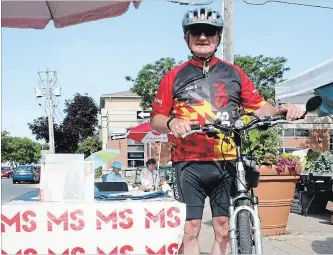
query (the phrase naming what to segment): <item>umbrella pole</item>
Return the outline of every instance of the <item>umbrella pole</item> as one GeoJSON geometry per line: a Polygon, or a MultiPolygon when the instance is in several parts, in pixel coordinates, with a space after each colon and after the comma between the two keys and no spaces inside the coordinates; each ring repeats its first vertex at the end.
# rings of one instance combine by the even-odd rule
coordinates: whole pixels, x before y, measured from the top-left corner
{"type": "Polygon", "coordinates": [[[152,158],[152,143],[149,143],[150,153],[150,158],[152,158]]]}
{"type": "Polygon", "coordinates": [[[160,142],[159,156],[158,159],[158,166],[157,167],[159,171],[160,164],[161,152],[161,148],[162,142],[160,142]]]}

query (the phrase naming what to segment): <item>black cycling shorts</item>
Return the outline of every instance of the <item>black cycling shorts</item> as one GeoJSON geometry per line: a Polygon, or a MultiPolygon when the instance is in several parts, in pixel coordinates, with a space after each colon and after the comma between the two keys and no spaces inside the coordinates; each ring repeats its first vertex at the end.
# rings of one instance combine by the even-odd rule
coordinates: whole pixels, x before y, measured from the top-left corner
{"type": "Polygon", "coordinates": [[[178,201],[186,204],[187,213],[186,214],[186,220],[198,219],[202,219],[206,196],[210,197],[210,203],[213,217],[224,216],[229,216],[228,208],[230,204],[229,199],[231,196],[235,196],[237,190],[235,173],[236,175],[235,161],[220,161],[212,162],[193,161],[189,162],[177,162],[173,163],[173,184],[174,198],[178,201]]]}

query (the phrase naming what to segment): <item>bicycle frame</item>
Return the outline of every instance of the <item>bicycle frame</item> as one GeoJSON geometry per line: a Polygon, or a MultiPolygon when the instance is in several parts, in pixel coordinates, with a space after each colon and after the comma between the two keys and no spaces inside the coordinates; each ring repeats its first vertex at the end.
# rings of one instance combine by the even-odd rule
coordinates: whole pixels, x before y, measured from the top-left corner
{"type": "Polygon", "coordinates": [[[236,152],[237,160],[236,158],[237,180],[237,193],[235,197],[230,198],[229,215],[229,224],[230,242],[232,254],[238,254],[237,229],[237,216],[240,211],[245,210],[249,212],[253,220],[254,235],[255,245],[255,254],[263,254],[262,242],[261,231],[261,225],[259,216],[258,205],[258,197],[253,194],[253,190],[251,188],[251,193],[249,196],[249,192],[246,187],[246,173],[241,153],[241,138],[240,134],[235,132],[234,135],[234,139],[236,146],[236,152]],[[245,205],[237,206],[237,202],[241,200],[249,200],[252,206],[245,205]]]}

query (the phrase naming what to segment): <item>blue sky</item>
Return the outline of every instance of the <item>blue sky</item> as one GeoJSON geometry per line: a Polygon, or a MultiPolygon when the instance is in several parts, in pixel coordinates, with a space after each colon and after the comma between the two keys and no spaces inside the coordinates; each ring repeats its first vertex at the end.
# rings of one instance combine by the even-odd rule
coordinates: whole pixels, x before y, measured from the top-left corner
{"type": "MultiPolygon", "coordinates": [[[[44,109],[38,105],[34,95],[34,88],[37,84],[38,76],[37,72],[48,68],[58,71],[58,82],[62,87],[62,96],[60,100],[60,107],[62,111],[64,100],[73,96],[76,92],[92,96],[99,105],[100,95],[129,89],[131,84],[125,81],[124,76],[129,75],[134,78],[143,65],[157,60],[162,57],[173,57],[179,60],[186,59],[189,52],[182,35],[181,20],[188,7],[164,1],[146,1],[136,10],[132,6],[126,14],[120,17],[97,21],[61,29],[56,29],[51,22],[45,30],[16,29],[2,28],[2,130],[6,130],[16,136],[24,136],[34,139],[28,127],[27,123],[40,116],[46,115],[44,109]]],[[[288,58],[288,65],[292,70],[285,75],[288,78],[325,61],[333,57],[333,10],[297,6],[274,3],[257,6],[249,5],[240,0],[235,0],[235,29],[235,54],[248,55],[283,56],[288,58]]],[[[328,1],[301,1],[308,3],[324,5],[333,7],[333,3],[328,1]]],[[[211,4],[211,8],[222,9],[220,1],[215,1],[211,4]]],[[[217,55],[221,57],[221,48],[217,55]]]]}

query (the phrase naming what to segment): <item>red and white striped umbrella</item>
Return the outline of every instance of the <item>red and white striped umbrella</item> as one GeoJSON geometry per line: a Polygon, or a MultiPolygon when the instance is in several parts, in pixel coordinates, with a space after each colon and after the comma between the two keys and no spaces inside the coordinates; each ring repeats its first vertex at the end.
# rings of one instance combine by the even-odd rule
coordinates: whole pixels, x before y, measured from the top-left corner
{"type": "Polygon", "coordinates": [[[126,13],[132,1],[135,8],[139,7],[141,1],[116,0],[102,1],[23,1],[15,1],[1,0],[1,15],[2,27],[17,28],[23,28],[44,29],[52,19],[56,28],[62,28],[91,21],[120,16],[126,13]]]}

